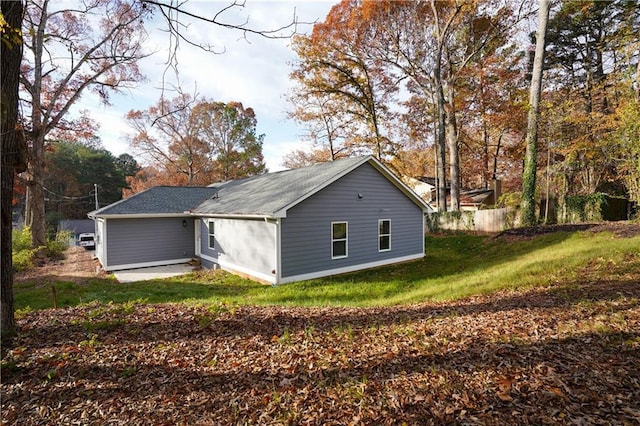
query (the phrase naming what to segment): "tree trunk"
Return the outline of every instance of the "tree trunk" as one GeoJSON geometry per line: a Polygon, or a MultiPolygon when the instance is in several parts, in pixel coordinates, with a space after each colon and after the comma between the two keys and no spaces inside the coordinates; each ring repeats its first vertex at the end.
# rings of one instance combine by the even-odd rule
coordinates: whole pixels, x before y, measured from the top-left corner
{"type": "MultiPolygon", "coordinates": [[[[640,60],[638,60],[637,68],[636,73],[636,96],[639,101],[640,99],[640,60]]],[[[638,56],[640,57],[640,52],[638,52],[638,56]]]]}
{"type": "MultiPolygon", "coordinates": [[[[436,80],[437,118],[437,140],[435,141],[436,161],[437,193],[437,204],[439,212],[447,212],[446,199],[446,171],[445,158],[446,138],[445,129],[446,123],[445,114],[443,89],[438,77],[436,80]]],[[[440,69],[437,63],[433,73],[439,75],[440,69]]]]}
{"type": "Polygon", "coordinates": [[[442,82],[440,58],[441,54],[441,45],[439,42],[439,50],[434,68],[434,77],[436,100],[436,115],[437,119],[436,128],[436,142],[435,140],[436,162],[437,192],[437,204],[439,212],[447,212],[446,199],[446,167],[445,163],[446,135],[445,130],[446,124],[444,91],[442,82]]]}
{"type": "Polygon", "coordinates": [[[42,247],[46,244],[45,198],[43,177],[44,175],[44,155],[45,135],[41,132],[35,131],[33,137],[33,141],[28,170],[27,185],[25,223],[31,228],[32,248],[42,247]]]}
{"type": "Polygon", "coordinates": [[[549,0],[540,0],[539,4],[538,19],[538,26],[536,36],[536,45],[530,90],[530,94],[527,127],[525,160],[523,176],[523,188],[521,208],[522,212],[522,226],[533,226],[536,222],[535,206],[536,207],[535,197],[537,162],[537,144],[539,109],[539,104],[541,92],[545,44],[546,30],[549,13],[549,0]]]}
{"type": "MultiPolygon", "coordinates": [[[[436,6],[436,0],[430,0],[430,6],[433,14],[435,25],[437,45],[433,73],[433,78],[435,89],[437,113],[437,132],[436,149],[437,163],[438,205],[438,211],[443,212],[447,210],[446,201],[446,167],[445,163],[446,135],[447,118],[446,113],[446,100],[444,94],[442,70],[442,58],[449,29],[461,8],[461,5],[456,5],[454,11],[450,14],[443,26],[436,6]]],[[[451,187],[455,186],[451,175],[451,187]]]]}
{"type": "Polygon", "coordinates": [[[12,206],[14,179],[14,171],[25,171],[25,151],[24,140],[18,124],[18,99],[19,73],[22,56],[21,28],[23,13],[23,6],[22,1],[12,1],[2,0],[0,4],[3,15],[8,27],[4,33],[1,44],[0,60],[1,110],[1,130],[2,137],[0,145],[1,169],[1,198],[0,202],[1,216],[1,256],[0,260],[1,292],[0,328],[3,342],[15,334],[14,306],[13,293],[12,236],[12,206]],[[10,34],[7,42],[4,34],[10,34]]]}
{"type": "Polygon", "coordinates": [[[446,114],[446,136],[449,153],[450,183],[450,193],[451,211],[460,211],[460,175],[457,125],[455,116],[454,93],[453,85],[449,83],[448,98],[448,110],[446,114]]]}
{"type": "Polygon", "coordinates": [[[44,170],[44,148],[46,132],[47,118],[43,116],[42,105],[42,74],[43,68],[42,61],[44,49],[45,33],[48,17],[47,9],[49,1],[45,1],[42,5],[42,12],[39,23],[36,29],[37,35],[32,42],[34,54],[34,74],[31,117],[33,127],[30,135],[32,143],[27,173],[25,224],[31,228],[31,247],[36,248],[46,244],[46,231],[43,180],[44,170]]]}

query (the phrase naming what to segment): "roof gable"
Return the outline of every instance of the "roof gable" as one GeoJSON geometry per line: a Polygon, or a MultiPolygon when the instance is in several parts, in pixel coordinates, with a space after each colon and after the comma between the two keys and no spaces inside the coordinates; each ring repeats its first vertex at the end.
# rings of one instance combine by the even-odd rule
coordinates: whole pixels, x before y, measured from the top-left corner
{"type": "Polygon", "coordinates": [[[300,168],[265,174],[242,179],[214,184],[207,187],[179,187],[161,186],[151,188],[90,213],[89,217],[129,216],[163,216],[190,213],[203,216],[229,216],[286,217],[286,211],[367,162],[372,166],[416,204],[425,211],[429,208],[424,201],[376,159],[372,156],[347,158],[300,168]]]}
{"type": "Polygon", "coordinates": [[[229,215],[275,217],[285,217],[287,210],[364,164],[368,162],[424,210],[428,208],[424,202],[379,162],[371,156],[347,158],[296,169],[282,171],[224,183],[211,185],[217,189],[218,197],[203,201],[192,213],[203,215],[229,215]]]}

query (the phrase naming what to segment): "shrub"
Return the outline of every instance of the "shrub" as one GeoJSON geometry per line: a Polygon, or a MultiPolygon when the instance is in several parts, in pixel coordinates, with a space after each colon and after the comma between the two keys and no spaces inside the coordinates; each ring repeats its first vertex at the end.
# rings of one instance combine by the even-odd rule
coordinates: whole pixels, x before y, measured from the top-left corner
{"type": "Polygon", "coordinates": [[[56,235],[54,239],[48,239],[46,246],[46,252],[48,257],[56,259],[62,259],[64,256],[64,251],[67,249],[69,240],[71,235],[70,231],[59,231],[56,235]]]}
{"type": "Polygon", "coordinates": [[[424,216],[426,230],[429,232],[435,233],[440,231],[440,217],[439,212],[432,212],[434,213],[429,213],[424,216]]]}
{"type": "Polygon", "coordinates": [[[18,252],[12,252],[12,257],[13,267],[15,271],[22,271],[33,267],[33,258],[37,250],[22,250],[18,252]]]}
{"type": "Polygon", "coordinates": [[[14,229],[12,232],[12,252],[19,252],[25,250],[29,250],[31,247],[31,232],[29,227],[24,227],[21,229],[14,229]]]}
{"type": "Polygon", "coordinates": [[[603,208],[608,203],[605,194],[601,193],[593,193],[595,194],[567,196],[565,200],[566,217],[564,218],[566,223],[595,222],[603,221],[603,216],[602,214],[603,208]]]}
{"type": "Polygon", "coordinates": [[[24,227],[21,229],[14,229],[12,232],[12,261],[14,270],[21,271],[33,267],[33,260],[36,250],[31,249],[31,233],[29,227],[24,227]]]}
{"type": "Polygon", "coordinates": [[[436,212],[425,215],[425,227],[428,232],[435,233],[444,230],[455,230],[468,231],[474,229],[474,212],[451,211],[453,212],[436,212]]]}
{"type": "MultiPolygon", "coordinates": [[[[29,227],[26,227],[12,231],[12,259],[14,270],[21,271],[33,267],[33,259],[39,249],[31,249],[31,232],[29,227]]],[[[62,259],[64,256],[64,252],[67,248],[67,242],[70,237],[70,231],[61,231],[52,239],[48,239],[44,248],[46,256],[55,259],[62,259]]]]}
{"type": "Polygon", "coordinates": [[[516,209],[519,209],[522,197],[522,193],[518,191],[513,192],[509,192],[505,193],[498,198],[497,203],[497,207],[504,207],[516,209]]]}

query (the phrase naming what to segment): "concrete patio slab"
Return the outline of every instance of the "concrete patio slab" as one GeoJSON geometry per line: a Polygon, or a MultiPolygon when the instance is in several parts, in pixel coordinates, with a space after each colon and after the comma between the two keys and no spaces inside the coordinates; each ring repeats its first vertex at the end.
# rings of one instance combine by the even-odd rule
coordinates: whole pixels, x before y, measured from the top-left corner
{"type": "Polygon", "coordinates": [[[189,264],[176,264],[174,265],[168,265],[162,266],[141,268],[128,270],[114,271],[115,278],[122,283],[148,280],[155,279],[167,278],[182,275],[193,271],[194,267],[189,264]]]}

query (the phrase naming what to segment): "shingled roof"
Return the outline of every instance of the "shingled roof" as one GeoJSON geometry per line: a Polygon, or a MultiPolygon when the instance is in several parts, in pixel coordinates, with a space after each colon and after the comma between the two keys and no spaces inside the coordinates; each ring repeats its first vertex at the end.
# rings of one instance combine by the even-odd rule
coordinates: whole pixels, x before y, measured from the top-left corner
{"type": "Polygon", "coordinates": [[[194,208],[204,200],[213,196],[216,192],[215,188],[207,187],[186,187],[156,186],[138,193],[130,197],[89,213],[89,217],[99,217],[115,215],[157,215],[182,214],[194,208]]]}
{"type": "Polygon", "coordinates": [[[250,215],[272,217],[281,216],[284,210],[318,191],[359,166],[370,159],[370,157],[354,157],[323,163],[301,168],[260,175],[248,178],[213,185],[218,191],[217,197],[205,201],[192,211],[197,214],[208,215],[250,215]]]}
{"type": "Polygon", "coordinates": [[[211,216],[233,216],[282,217],[286,216],[286,210],[319,191],[363,164],[368,162],[384,175],[417,204],[426,209],[425,203],[372,156],[342,159],[301,168],[265,174],[211,185],[205,188],[181,187],[155,187],[91,213],[91,217],[114,215],[156,215],[189,212],[196,215],[211,216]]]}

